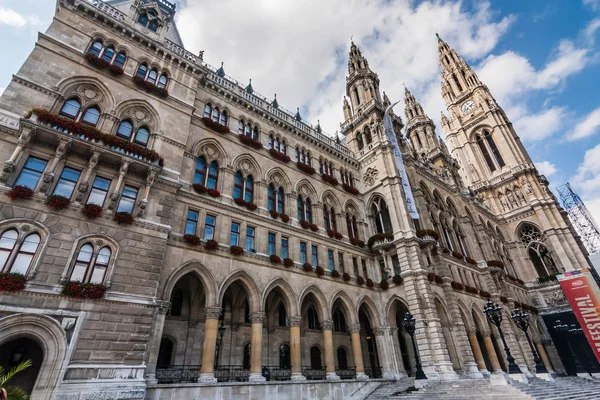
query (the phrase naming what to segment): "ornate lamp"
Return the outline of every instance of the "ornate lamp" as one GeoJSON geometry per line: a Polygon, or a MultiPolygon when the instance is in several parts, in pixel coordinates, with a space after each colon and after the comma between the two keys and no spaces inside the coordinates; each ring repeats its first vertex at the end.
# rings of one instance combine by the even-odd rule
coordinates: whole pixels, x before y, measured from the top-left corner
{"type": "Polygon", "coordinates": [[[508,363],[508,374],[520,374],[521,372],[519,368],[516,364],[504,337],[501,327],[502,318],[502,308],[497,304],[493,304],[490,298],[487,303],[484,307],[483,311],[488,321],[495,325],[497,328],[503,344],[507,359],[508,363]]]}
{"type": "Polygon", "coordinates": [[[427,379],[427,378],[422,368],[415,341],[414,337],[416,320],[411,314],[410,312],[406,312],[405,316],[402,321],[402,325],[411,338],[413,349],[415,356],[415,364],[416,374],[415,378],[418,379],[427,379]]]}
{"type": "Polygon", "coordinates": [[[531,349],[533,356],[535,364],[535,369],[536,373],[546,373],[548,372],[545,367],[538,355],[538,354],[528,334],[529,322],[529,316],[527,313],[523,313],[520,308],[514,308],[513,312],[511,317],[519,329],[520,329],[524,332],[531,349]]]}

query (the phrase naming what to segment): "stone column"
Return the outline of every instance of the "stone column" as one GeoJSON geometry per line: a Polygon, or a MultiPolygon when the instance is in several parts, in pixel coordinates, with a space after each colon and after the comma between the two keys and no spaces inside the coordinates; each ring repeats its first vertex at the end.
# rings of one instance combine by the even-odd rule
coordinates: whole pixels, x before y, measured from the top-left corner
{"type": "Polygon", "coordinates": [[[257,382],[258,381],[265,381],[265,379],[262,375],[262,343],[263,323],[265,315],[263,312],[255,312],[250,315],[251,323],[251,343],[250,347],[251,353],[250,360],[251,358],[251,367],[249,381],[257,382]]]}
{"type": "Polygon", "coordinates": [[[361,380],[369,380],[368,376],[364,373],[364,365],[361,345],[360,336],[360,324],[356,323],[358,324],[349,325],[348,328],[351,334],[351,340],[353,353],[354,363],[356,370],[356,379],[361,380]]]}
{"type": "Polygon", "coordinates": [[[146,369],[146,379],[150,382],[157,383],[155,375],[158,357],[163,330],[165,317],[170,307],[170,302],[166,301],[158,301],[157,304],[158,308],[155,313],[153,325],[152,335],[149,342],[148,360],[147,361],[148,365],[146,369]]]}
{"type": "Polygon", "coordinates": [[[537,341],[536,340],[535,345],[538,351],[540,357],[546,369],[549,373],[553,373],[554,372],[552,366],[552,365],[546,352],[544,346],[541,342],[537,341]]]}
{"type": "Polygon", "coordinates": [[[480,371],[488,372],[479,343],[477,338],[475,329],[470,329],[468,332],[468,336],[471,347],[476,364],[480,371]]]}
{"type": "Polygon", "coordinates": [[[9,160],[5,161],[0,178],[0,182],[7,183],[10,176],[15,169],[15,165],[18,158],[33,136],[35,129],[24,125],[22,125],[22,132],[18,140],[17,145],[12,154],[9,160]]]}
{"type": "Polygon", "coordinates": [[[382,378],[387,379],[398,379],[402,376],[398,364],[399,360],[397,360],[395,356],[396,354],[391,335],[392,328],[388,327],[382,328],[375,328],[374,332],[376,339],[378,354],[382,368],[382,378]]]}
{"type": "Polygon", "coordinates": [[[115,209],[117,200],[119,199],[121,190],[121,186],[124,178],[127,173],[131,160],[124,157],[121,160],[121,165],[118,179],[116,183],[112,188],[113,190],[108,198],[110,199],[108,207],[110,211],[111,210],[115,209]]]}
{"type": "Polygon", "coordinates": [[[488,353],[492,367],[494,373],[498,372],[502,372],[502,371],[496,352],[489,333],[485,333],[484,335],[483,333],[483,338],[487,353],[488,353]]]}
{"type": "Polygon", "coordinates": [[[332,332],[333,328],[333,320],[323,320],[321,324],[323,335],[326,369],[326,380],[340,380],[339,376],[337,376],[335,368],[335,359],[333,343],[333,336],[332,332]]]}
{"type": "Polygon", "coordinates": [[[291,367],[292,371],[291,380],[294,381],[302,381],[307,379],[302,375],[301,345],[300,332],[301,317],[297,316],[293,317],[289,317],[290,333],[290,351],[291,367]]]}
{"type": "Polygon", "coordinates": [[[207,307],[205,310],[206,319],[205,320],[205,328],[201,362],[201,372],[197,382],[202,383],[216,383],[217,381],[214,375],[214,369],[216,346],[217,334],[219,319],[221,312],[221,307],[207,307]]]}
{"type": "Polygon", "coordinates": [[[89,181],[92,173],[96,166],[98,162],[103,151],[99,150],[94,150],[83,173],[79,184],[77,189],[75,199],[76,203],[81,203],[88,190],[90,183],[89,181]]]}

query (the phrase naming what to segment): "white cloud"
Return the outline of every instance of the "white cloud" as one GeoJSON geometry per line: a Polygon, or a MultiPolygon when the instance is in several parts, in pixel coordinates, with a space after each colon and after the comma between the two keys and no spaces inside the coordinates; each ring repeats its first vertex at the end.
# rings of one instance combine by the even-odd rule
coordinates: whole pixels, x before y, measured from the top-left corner
{"type": "Polygon", "coordinates": [[[600,106],[592,111],[579,122],[574,128],[567,136],[567,140],[576,140],[588,137],[597,133],[600,126],[600,106]]]}
{"type": "Polygon", "coordinates": [[[556,166],[552,163],[548,161],[537,161],[539,162],[535,162],[535,164],[539,172],[547,177],[547,178],[557,172],[557,170],[556,166]]]}
{"type": "Polygon", "coordinates": [[[524,110],[520,110],[516,115],[512,114],[515,129],[521,138],[525,141],[538,141],[552,136],[556,133],[560,131],[566,114],[566,108],[562,107],[553,107],[535,114],[527,114],[523,115],[524,110]]]}
{"type": "Polygon", "coordinates": [[[582,198],[588,209],[592,214],[596,222],[600,222],[600,163],[597,162],[600,158],[600,143],[594,147],[587,150],[582,161],[577,170],[576,175],[572,177],[570,181],[580,197],[582,198]]]}
{"type": "Polygon", "coordinates": [[[583,35],[585,39],[593,44],[595,40],[596,31],[600,28],[600,18],[595,18],[587,25],[583,32],[583,35]]]}
{"type": "Polygon", "coordinates": [[[37,24],[40,20],[35,16],[24,16],[13,10],[2,6],[0,6],[0,25],[3,24],[15,27],[23,27],[28,24],[37,24]]]}
{"type": "Polygon", "coordinates": [[[593,10],[597,10],[598,9],[600,4],[600,0],[583,0],[584,7],[585,5],[593,10]]]}

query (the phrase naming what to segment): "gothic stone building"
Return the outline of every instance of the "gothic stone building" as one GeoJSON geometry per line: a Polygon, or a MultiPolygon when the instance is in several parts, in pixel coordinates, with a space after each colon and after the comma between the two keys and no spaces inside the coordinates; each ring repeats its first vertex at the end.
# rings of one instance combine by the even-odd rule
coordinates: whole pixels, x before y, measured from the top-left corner
{"type": "Polygon", "coordinates": [[[508,368],[497,329],[488,323],[482,311],[488,297],[504,307],[503,332],[521,371],[534,371],[531,351],[523,334],[512,324],[509,312],[516,306],[530,310],[532,339],[548,369],[570,372],[541,317],[569,311],[557,284],[548,276],[589,266],[585,251],[501,107],[467,64],[440,38],[438,48],[442,73],[442,93],[449,112],[441,118],[446,142],[437,137],[434,124],[411,93],[406,91],[406,119],[392,115],[397,138],[392,144],[384,132],[382,118],[389,101],[357,45],[351,44],[340,138],[332,139],[294,114],[235,80],[184,49],[173,19],[176,7],[166,0],[58,0],[53,20],[0,99],[0,192],[0,266],[5,284],[0,295],[0,365],[7,367],[26,358],[34,365],[15,380],[36,399],[243,398],[250,395],[286,398],[344,398],[361,386],[415,375],[415,354],[402,320],[408,310],[416,319],[415,342],[428,379],[451,380],[464,376],[481,378],[508,368]],[[411,219],[393,155],[394,145],[401,148],[420,219],[411,219]],[[23,289],[8,292],[7,272],[28,277],[23,289]]]}

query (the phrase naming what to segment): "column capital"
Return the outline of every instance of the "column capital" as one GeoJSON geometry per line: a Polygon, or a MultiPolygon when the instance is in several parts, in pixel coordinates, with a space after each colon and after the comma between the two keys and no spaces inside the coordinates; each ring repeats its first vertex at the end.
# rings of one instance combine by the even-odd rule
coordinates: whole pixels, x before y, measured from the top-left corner
{"type": "Polygon", "coordinates": [[[250,314],[250,319],[252,324],[263,324],[265,316],[265,313],[261,312],[255,312],[250,314]]]}
{"type": "Polygon", "coordinates": [[[171,303],[168,301],[157,301],[156,305],[158,308],[158,312],[161,314],[167,314],[171,306],[171,303]]]}
{"type": "Polygon", "coordinates": [[[206,320],[211,319],[219,319],[222,309],[221,307],[206,307],[205,310],[205,314],[206,320]]]}
{"type": "Polygon", "coordinates": [[[354,324],[352,324],[348,325],[348,329],[350,333],[359,333],[361,328],[360,324],[358,323],[354,324]]]}
{"type": "Polygon", "coordinates": [[[288,323],[290,327],[299,327],[301,324],[302,318],[298,316],[293,316],[295,317],[288,317],[288,323]]]}
{"type": "Polygon", "coordinates": [[[333,330],[333,328],[334,324],[332,320],[324,320],[322,321],[321,322],[321,329],[324,331],[329,330],[333,330]]]}
{"type": "Polygon", "coordinates": [[[388,329],[389,328],[383,327],[375,327],[377,328],[373,328],[373,333],[377,336],[381,336],[385,335],[385,334],[388,329]]]}

